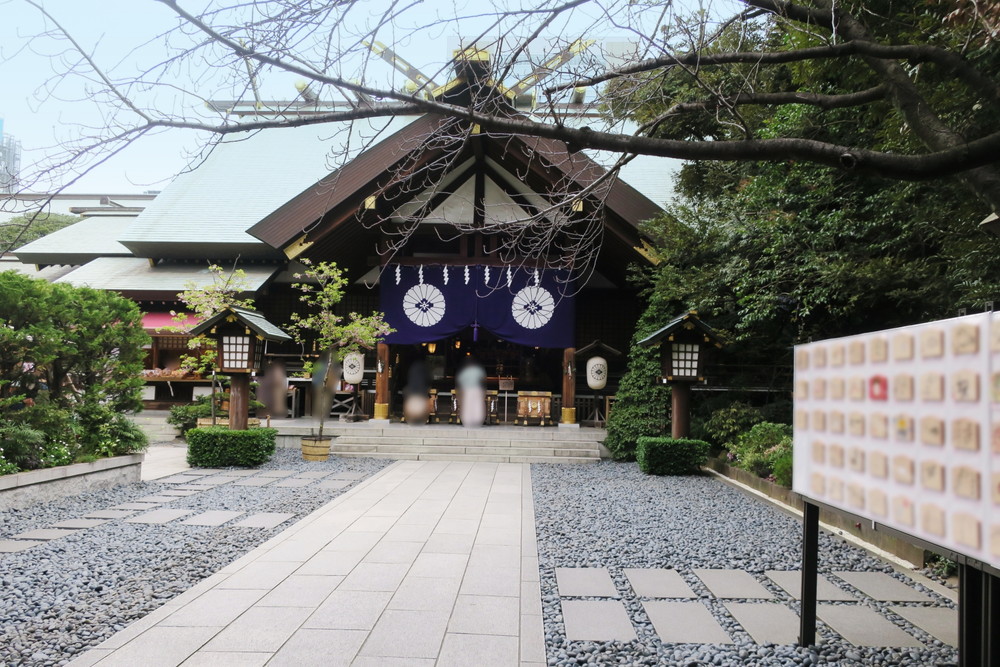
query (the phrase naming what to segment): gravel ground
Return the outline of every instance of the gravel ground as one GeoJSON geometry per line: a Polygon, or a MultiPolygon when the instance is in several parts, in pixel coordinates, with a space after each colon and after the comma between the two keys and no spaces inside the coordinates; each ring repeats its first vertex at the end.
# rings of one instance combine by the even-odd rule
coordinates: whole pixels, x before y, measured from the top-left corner
{"type": "MultiPolygon", "coordinates": [[[[931,665],[956,663],[957,652],[887,610],[888,604],[866,598],[865,602],[927,645],[925,649],[879,649],[854,647],[820,623],[816,648],[802,648],[790,645],[757,645],[691,572],[697,568],[742,569],[754,574],[778,599],[798,611],[785,592],[763,576],[765,570],[798,570],[801,556],[801,525],[798,520],[711,477],[659,477],[643,475],[634,464],[603,462],[596,465],[532,465],[532,475],[548,664],[562,666],[588,664],[617,665],[931,665]],[[621,570],[652,567],[676,569],[736,643],[732,645],[664,643],[659,639],[621,570]],[[607,567],[637,631],[637,641],[586,642],[566,640],[554,570],[558,567],[607,567]]],[[[820,573],[842,570],[886,572],[907,581],[882,561],[832,535],[820,533],[820,573]]],[[[918,585],[941,606],[954,606],[951,602],[918,585]]]]}
{"type": "MultiPolygon", "coordinates": [[[[160,525],[132,524],[117,520],[16,553],[0,553],[0,665],[60,665],[141,618],[348,489],[246,487],[226,484],[168,503],[167,507],[181,509],[295,513],[295,518],[272,529],[183,526],[177,522],[160,525]]],[[[0,515],[0,539],[130,501],[169,488],[154,481],[136,483],[7,512],[0,515]]],[[[372,459],[331,459],[326,462],[304,462],[296,449],[280,449],[260,470],[317,470],[373,474],[393,461],[372,459]]]]}

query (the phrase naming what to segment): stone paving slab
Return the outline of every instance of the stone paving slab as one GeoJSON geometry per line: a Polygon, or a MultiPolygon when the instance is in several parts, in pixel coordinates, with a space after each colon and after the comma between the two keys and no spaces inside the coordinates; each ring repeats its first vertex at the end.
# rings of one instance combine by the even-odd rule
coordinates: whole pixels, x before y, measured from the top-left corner
{"type": "Polygon", "coordinates": [[[718,569],[694,569],[694,573],[716,597],[723,599],[773,599],[773,595],[756,580],[750,573],[740,570],[718,569]]]}
{"type": "Polygon", "coordinates": [[[137,499],[136,502],[156,503],[157,504],[171,502],[177,500],[178,496],[161,494],[155,494],[149,495],[137,499]]]}
{"type": "MultiPolygon", "coordinates": [[[[786,591],[792,599],[797,600],[801,599],[801,571],[768,571],[764,574],[781,588],[786,591]]],[[[856,597],[833,583],[823,575],[818,575],[817,584],[817,599],[821,601],[857,601],[856,597]]]]}
{"type": "Polygon", "coordinates": [[[233,486],[262,487],[273,483],[279,478],[267,477],[250,477],[241,479],[233,483],[233,486]]]}
{"type": "Polygon", "coordinates": [[[369,630],[373,628],[392,597],[392,592],[354,591],[335,590],[316,609],[302,627],[306,628],[347,629],[369,630]]]}
{"type": "Polygon", "coordinates": [[[505,667],[518,664],[518,641],[516,637],[484,635],[476,634],[457,634],[447,633],[436,666],[441,667],[469,667],[469,656],[477,656],[476,667],[505,667]]]}
{"type": "Polygon", "coordinates": [[[366,631],[348,630],[309,629],[297,631],[280,649],[267,664],[270,667],[301,667],[305,665],[322,665],[326,667],[348,667],[368,635],[366,631]]]}
{"type": "Polygon", "coordinates": [[[173,497],[187,497],[199,493],[199,490],[187,490],[179,489],[175,487],[174,489],[159,492],[159,496],[173,497]]]}
{"type": "Polygon", "coordinates": [[[193,480],[185,486],[192,486],[196,487],[201,486],[206,486],[213,487],[233,482],[244,478],[236,477],[226,477],[213,475],[193,480]]]}
{"type": "Polygon", "coordinates": [[[318,479],[326,477],[332,474],[328,471],[302,471],[304,472],[299,472],[294,475],[295,478],[306,479],[318,479]]]}
{"type": "Polygon", "coordinates": [[[316,487],[320,489],[331,490],[336,490],[345,488],[352,485],[355,481],[349,480],[329,479],[317,483],[316,487]]]}
{"type": "Polygon", "coordinates": [[[0,553],[14,553],[22,551],[43,543],[42,541],[18,540],[2,539],[4,540],[0,540],[0,553]]]}
{"type": "Polygon", "coordinates": [[[170,485],[177,484],[186,484],[190,482],[201,478],[200,476],[191,474],[180,474],[158,479],[152,481],[159,484],[166,484],[170,485]]]}
{"type": "Polygon", "coordinates": [[[481,596],[460,595],[456,600],[448,628],[448,633],[518,636],[520,629],[519,599],[511,597],[481,596]]]}
{"type": "Polygon", "coordinates": [[[235,477],[240,477],[240,478],[252,476],[258,474],[260,471],[257,469],[246,469],[244,470],[226,470],[225,473],[226,476],[235,477]]]}
{"type": "Polygon", "coordinates": [[[923,646],[920,642],[897,626],[870,608],[860,605],[847,605],[819,604],[817,610],[818,617],[849,642],[857,646],[872,647],[891,647],[898,648],[923,646]]]}
{"type": "Polygon", "coordinates": [[[757,644],[797,644],[800,626],[799,617],[794,611],[779,603],[750,603],[728,602],[724,604],[727,609],[753,639],[757,644]]]}
{"type": "Polygon", "coordinates": [[[568,640],[605,641],[631,641],[636,639],[635,630],[622,603],[618,601],[561,600],[566,635],[568,640]]]}
{"type": "Polygon", "coordinates": [[[71,519],[58,522],[48,527],[53,528],[77,530],[92,528],[108,522],[104,519],[94,518],[80,518],[78,519],[71,519]]]}
{"type": "Polygon", "coordinates": [[[242,527],[263,528],[273,528],[295,516],[291,513],[256,513],[234,524],[234,526],[242,527]]]}
{"type": "Polygon", "coordinates": [[[688,585],[676,570],[655,568],[645,568],[641,569],[623,569],[636,595],[640,597],[669,598],[697,598],[688,585]]]}
{"type": "Polygon", "coordinates": [[[958,610],[945,607],[930,607],[890,606],[892,611],[937,639],[950,646],[957,647],[959,640],[959,631],[958,610]]]}
{"type": "Polygon", "coordinates": [[[332,479],[355,480],[363,479],[366,477],[365,473],[355,472],[339,472],[329,476],[332,479]]]}
{"type": "Polygon", "coordinates": [[[245,512],[240,511],[211,510],[179,522],[183,525],[214,526],[218,526],[223,524],[245,514],[245,512]]]}
{"type": "Polygon", "coordinates": [[[932,598],[897,579],[885,573],[877,572],[857,572],[837,571],[832,573],[869,596],[880,601],[905,602],[930,602],[932,598]]]}
{"type": "Polygon", "coordinates": [[[192,468],[185,471],[184,474],[187,475],[203,476],[212,475],[219,473],[225,472],[229,472],[228,470],[217,468],[192,468]]]}
{"type": "Polygon", "coordinates": [[[297,488],[307,486],[313,483],[314,479],[290,478],[283,479],[271,485],[271,487],[297,488]]]}
{"type": "Polygon", "coordinates": [[[149,503],[130,502],[124,503],[112,507],[111,509],[120,510],[148,510],[153,509],[159,506],[159,503],[149,503]]]}
{"type": "Polygon", "coordinates": [[[75,530],[71,530],[54,528],[43,528],[24,532],[12,536],[13,539],[26,540],[37,540],[48,541],[68,536],[76,532],[75,530]]]}
{"type": "Polygon", "coordinates": [[[660,639],[666,643],[698,643],[733,644],[734,642],[714,618],[708,608],[699,601],[660,601],[642,601],[643,607],[660,639]]]}
{"type": "Polygon", "coordinates": [[[174,487],[175,489],[184,490],[188,490],[198,492],[213,488],[219,485],[212,483],[203,483],[199,484],[182,484],[174,487]]]}
{"type": "Polygon", "coordinates": [[[379,619],[358,655],[372,657],[425,658],[434,658],[438,656],[449,618],[449,612],[392,610],[386,610],[379,619]]]}
{"type": "Polygon", "coordinates": [[[295,474],[295,471],[283,470],[269,470],[267,471],[260,472],[259,476],[262,477],[278,478],[289,477],[295,474]]]}
{"type": "Polygon", "coordinates": [[[108,519],[117,519],[127,517],[135,514],[137,510],[126,510],[122,509],[118,510],[114,509],[109,509],[107,510],[100,510],[86,514],[83,518],[108,519]]]}
{"type": "Polygon", "coordinates": [[[562,597],[621,597],[606,568],[555,568],[558,592],[562,597]]]}
{"type": "Polygon", "coordinates": [[[164,524],[184,516],[194,513],[194,510],[170,509],[159,509],[130,518],[124,520],[129,523],[152,524],[164,524]]]}

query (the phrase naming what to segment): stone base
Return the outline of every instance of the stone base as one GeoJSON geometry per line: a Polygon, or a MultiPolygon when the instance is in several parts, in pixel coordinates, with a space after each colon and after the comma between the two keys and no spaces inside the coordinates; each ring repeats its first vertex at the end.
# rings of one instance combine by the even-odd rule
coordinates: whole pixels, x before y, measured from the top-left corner
{"type": "Polygon", "coordinates": [[[75,464],[13,474],[0,477],[0,510],[27,507],[34,504],[98,489],[108,488],[140,481],[142,461],[145,455],[140,453],[101,459],[93,462],[75,464]]]}
{"type": "Polygon", "coordinates": [[[558,424],[558,429],[579,429],[581,424],[577,423],[566,423],[562,422],[558,424]]]}

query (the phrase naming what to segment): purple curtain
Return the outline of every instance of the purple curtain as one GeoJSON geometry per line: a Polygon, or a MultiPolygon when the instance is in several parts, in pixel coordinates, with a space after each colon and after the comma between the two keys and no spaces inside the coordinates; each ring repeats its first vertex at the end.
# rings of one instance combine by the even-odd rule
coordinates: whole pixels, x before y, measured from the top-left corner
{"type": "Polygon", "coordinates": [[[574,345],[575,304],[573,296],[563,296],[573,291],[568,272],[499,267],[426,265],[422,267],[392,265],[384,272],[380,284],[380,302],[388,323],[398,331],[385,339],[392,344],[415,344],[449,337],[469,327],[480,327],[500,338],[517,344],[536,347],[565,348],[574,345]]]}

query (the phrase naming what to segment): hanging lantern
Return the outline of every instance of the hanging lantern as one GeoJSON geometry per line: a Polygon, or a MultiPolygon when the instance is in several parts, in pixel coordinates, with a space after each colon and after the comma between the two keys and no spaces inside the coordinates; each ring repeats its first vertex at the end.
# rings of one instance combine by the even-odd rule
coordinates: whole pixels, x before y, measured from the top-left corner
{"type": "Polygon", "coordinates": [[[343,364],[343,380],[350,384],[357,385],[363,380],[364,372],[364,355],[359,352],[351,352],[344,357],[343,364]]]}
{"type": "Polygon", "coordinates": [[[608,374],[608,365],[606,359],[599,356],[589,358],[586,364],[586,376],[588,387],[593,390],[599,390],[604,389],[607,384],[608,374]]]}

